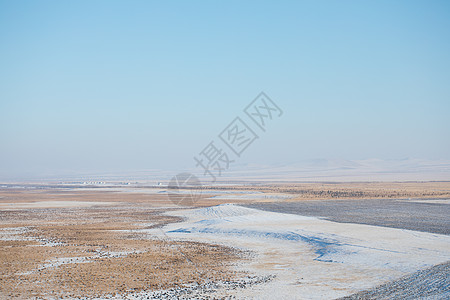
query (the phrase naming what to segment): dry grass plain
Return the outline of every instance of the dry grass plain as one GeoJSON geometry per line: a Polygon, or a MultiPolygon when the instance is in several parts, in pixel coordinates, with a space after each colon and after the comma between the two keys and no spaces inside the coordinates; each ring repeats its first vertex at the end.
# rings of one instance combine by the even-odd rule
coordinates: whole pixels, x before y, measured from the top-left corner
{"type": "MultiPolygon", "coordinates": [[[[88,190],[73,188],[59,188],[44,186],[30,186],[26,188],[9,187],[0,189],[0,299],[37,299],[110,297],[134,292],[158,290],[181,287],[187,284],[198,284],[238,280],[252,274],[236,272],[234,266],[244,260],[250,259],[247,253],[228,247],[204,243],[155,238],[146,234],[144,229],[152,229],[180,221],[177,217],[165,216],[164,212],[180,209],[168,199],[167,194],[150,194],[135,188],[132,193],[116,192],[102,189],[88,190]]],[[[258,192],[268,194],[290,194],[292,198],[277,201],[302,201],[324,199],[411,198],[450,198],[450,182],[396,182],[390,183],[285,183],[274,185],[263,185],[257,184],[221,186],[204,189],[200,200],[194,206],[209,206],[226,203],[246,203],[250,200],[241,199],[211,198],[209,194],[220,190],[230,192],[237,191],[258,192]]]]}
{"type": "Polygon", "coordinates": [[[160,215],[163,210],[153,207],[160,200],[144,195],[107,193],[103,192],[57,192],[46,190],[3,190],[0,194],[2,204],[58,201],[71,201],[94,202],[98,205],[87,207],[52,208],[48,207],[13,210],[9,204],[7,210],[0,211],[0,299],[19,298],[19,299],[46,298],[105,297],[132,292],[173,288],[186,284],[231,280],[241,275],[234,272],[229,268],[235,261],[242,259],[242,255],[237,250],[216,245],[191,242],[180,242],[148,237],[141,233],[133,233],[133,230],[158,227],[171,222],[176,222],[178,218],[160,215]],[[108,201],[106,207],[100,204],[108,201]]]}
{"type": "Polygon", "coordinates": [[[290,201],[304,200],[355,199],[388,199],[411,198],[446,198],[450,197],[450,181],[437,181],[435,182],[352,182],[306,183],[289,183],[267,184],[257,184],[241,186],[242,185],[213,187],[206,189],[205,193],[209,190],[243,190],[268,193],[283,193],[290,194],[294,197],[290,201]]]}

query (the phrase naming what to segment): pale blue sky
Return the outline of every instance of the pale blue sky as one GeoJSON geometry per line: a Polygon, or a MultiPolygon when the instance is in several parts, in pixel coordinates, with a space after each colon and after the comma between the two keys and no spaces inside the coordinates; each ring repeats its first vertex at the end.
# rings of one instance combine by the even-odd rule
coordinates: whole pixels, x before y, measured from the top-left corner
{"type": "Polygon", "coordinates": [[[409,157],[450,160],[450,1],[438,1],[0,1],[0,172],[4,178],[48,173],[99,172],[147,169],[186,168],[194,165],[192,157],[202,150],[260,91],[264,91],[286,112],[245,154],[239,162],[274,163],[316,158],[362,159],[369,158],[395,159],[409,157]]]}

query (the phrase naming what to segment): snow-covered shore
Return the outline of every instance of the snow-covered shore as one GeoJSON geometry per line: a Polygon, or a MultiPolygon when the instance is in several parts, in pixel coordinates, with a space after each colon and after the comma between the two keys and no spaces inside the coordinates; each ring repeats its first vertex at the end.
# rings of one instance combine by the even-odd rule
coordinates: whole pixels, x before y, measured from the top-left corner
{"type": "MultiPolygon", "coordinates": [[[[162,229],[169,238],[220,244],[253,251],[256,257],[238,268],[242,270],[248,270],[256,275],[262,276],[275,275],[274,279],[265,284],[253,286],[243,290],[228,292],[237,296],[262,299],[271,298],[276,294],[278,299],[291,299],[295,296],[299,299],[317,299],[341,297],[386,282],[427,267],[450,260],[450,236],[359,224],[338,223],[311,217],[263,211],[230,204],[225,204],[212,207],[175,211],[169,213],[186,219],[183,223],[171,223],[162,229]]],[[[159,234],[156,229],[151,234],[159,234]]]]}

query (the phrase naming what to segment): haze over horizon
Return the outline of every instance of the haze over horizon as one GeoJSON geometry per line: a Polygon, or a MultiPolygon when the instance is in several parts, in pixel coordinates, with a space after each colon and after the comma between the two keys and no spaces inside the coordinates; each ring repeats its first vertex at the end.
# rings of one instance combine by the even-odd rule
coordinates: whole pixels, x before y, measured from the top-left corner
{"type": "Polygon", "coordinates": [[[103,1],[88,2],[28,1],[0,1],[0,140],[0,180],[37,179],[53,174],[59,175],[132,172],[138,170],[183,170],[195,167],[194,157],[222,132],[235,117],[243,115],[243,109],[263,90],[283,111],[283,115],[269,124],[266,132],[256,131],[259,137],[236,161],[236,166],[249,164],[264,165],[287,164],[319,158],[329,161],[355,161],[373,159],[392,161],[408,158],[429,162],[450,162],[450,3],[446,1],[307,2],[299,1],[195,2],[103,1]]]}

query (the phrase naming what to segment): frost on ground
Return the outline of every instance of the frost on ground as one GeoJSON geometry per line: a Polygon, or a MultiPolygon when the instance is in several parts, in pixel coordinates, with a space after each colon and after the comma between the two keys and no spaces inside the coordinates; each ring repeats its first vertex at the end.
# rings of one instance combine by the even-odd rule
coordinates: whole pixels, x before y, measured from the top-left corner
{"type": "Polygon", "coordinates": [[[344,197],[372,196],[372,192],[380,193],[377,186],[347,188],[337,185],[303,186],[232,186],[224,190],[211,188],[196,205],[202,208],[190,209],[178,207],[161,191],[150,193],[136,188],[134,192],[57,190],[0,190],[0,201],[4,204],[0,211],[0,298],[39,299],[264,299],[329,299],[351,295],[351,299],[382,298],[448,298],[448,291],[450,235],[442,235],[448,223],[443,194],[448,195],[448,186],[435,190],[443,184],[430,183],[432,192],[413,183],[408,193],[398,191],[406,185],[394,186],[394,191],[382,190],[381,196],[395,197],[417,193],[429,197],[418,202],[407,200],[330,200],[296,201],[298,197],[333,195],[344,197]],[[225,203],[233,202],[247,205],[255,200],[262,202],[248,207],[225,203]],[[345,210],[345,214],[329,214],[336,209],[345,210]],[[336,217],[332,221],[315,217],[336,217]],[[285,211],[273,212],[275,206],[285,211]]]}
{"type": "Polygon", "coordinates": [[[182,296],[189,292],[199,294],[207,288],[216,289],[238,288],[263,282],[261,278],[252,276],[247,272],[235,272],[232,268],[235,263],[243,258],[238,250],[223,246],[186,241],[178,242],[165,238],[149,237],[140,232],[152,228],[156,229],[169,222],[175,222],[177,218],[160,215],[160,211],[138,206],[118,207],[76,208],[10,211],[4,214],[0,226],[0,299],[54,299],[67,298],[102,299],[114,297],[119,300],[131,296],[159,291],[157,298],[167,297],[175,293],[182,296]],[[248,278],[247,282],[241,282],[241,278],[248,278]],[[27,226],[20,225],[26,220],[27,226]]]}
{"type": "MultiPolygon", "coordinates": [[[[239,297],[229,295],[231,291],[241,290],[260,284],[264,284],[272,280],[274,276],[250,276],[236,280],[228,280],[224,281],[208,282],[200,284],[196,283],[190,284],[186,284],[180,287],[161,290],[132,293],[109,295],[104,296],[100,298],[91,298],[95,300],[111,299],[114,300],[124,299],[133,300],[162,299],[239,299],[239,297]]],[[[78,298],[76,299],[83,300],[87,298],[78,298]]]]}
{"type": "Polygon", "coordinates": [[[350,296],[342,298],[342,300],[379,299],[377,300],[398,299],[412,300],[415,299],[432,299],[436,300],[441,299],[450,299],[450,261],[427,269],[418,271],[394,281],[381,285],[366,291],[359,292],[350,296]]]}
{"type": "Polygon", "coordinates": [[[185,218],[185,222],[166,225],[164,229],[167,235],[173,238],[215,243],[255,251],[256,257],[241,267],[261,275],[275,275],[275,279],[265,285],[257,286],[239,292],[242,297],[270,298],[275,293],[280,298],[296,297],[300,299],[319,299],[340,297],[390,281],[410,273],[450,260],[450,236],[366,225],[338,223],[311,217],[263,211],[229,204],[211,207],[171,212],[170,214],[185,218]]]}

